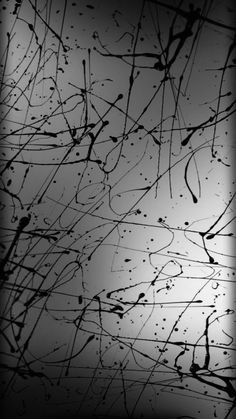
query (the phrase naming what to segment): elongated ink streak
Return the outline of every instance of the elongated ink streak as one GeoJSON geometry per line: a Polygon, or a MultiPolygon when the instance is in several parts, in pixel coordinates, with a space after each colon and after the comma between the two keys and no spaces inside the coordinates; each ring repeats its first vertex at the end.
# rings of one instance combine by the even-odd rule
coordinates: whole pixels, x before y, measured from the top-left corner
{"type": "Polygon", "coordinates": [[[0,263],[0,275],[4,277],[3,278],[7,279],[7,277],[5,277],[4,270],[5,265],[6,265],[10,258],[12,252],[18,241],[20,236],[24,229],[29,223],[31,218],[30,214],[27,216],[25,216],[20,219],[15,235],[9,248],[4,258],[0,263]]]}

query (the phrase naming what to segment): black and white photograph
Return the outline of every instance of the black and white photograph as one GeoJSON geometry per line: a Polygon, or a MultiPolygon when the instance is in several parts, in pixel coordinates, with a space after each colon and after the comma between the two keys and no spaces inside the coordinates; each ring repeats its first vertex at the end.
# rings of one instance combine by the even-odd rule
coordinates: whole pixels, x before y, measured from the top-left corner
{"type": "Polygon", "coordinates": [[[232,0],[34,0],[1,0],[0,5],[1,50],[0,75],[1,84],[0,173],[0,394],[2,419],[232,419],[236,416],[235,330],[235,133],[236,3],[232,0]]]}

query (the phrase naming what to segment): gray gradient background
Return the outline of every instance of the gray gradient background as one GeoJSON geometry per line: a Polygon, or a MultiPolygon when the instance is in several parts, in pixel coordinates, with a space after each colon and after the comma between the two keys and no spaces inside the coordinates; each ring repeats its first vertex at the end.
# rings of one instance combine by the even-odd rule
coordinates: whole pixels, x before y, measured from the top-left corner
{"type": "MultiPolygon", "coordinates": [[[[106,169],[110,170],[117,158],[119,149],[109,136],[121,138],[124,131],[128,132],[160,85],[164,73],[153,68],[154,58],[140,57],[135,59],[134,80],[128,110],[129,118],[125,119],[132,62],[132,56],[122,60],[117,57],[102,56],[97,50],[118,54],[132,53],[142,1],[88,1],[37,2],[40,13],[61,36],[68,50],[65,54],[56,38],[35,15],[29,1],[23,1],[16,22],[13,14],[14,2],[2,2],[2,22],[13,35],[6,64],[4,94],[11,94],[2,107],[2,146],[7,156],[2,155],[2,167],[21,148],[10,169],[5,171],[3,181],[23,204],[3,194],[3,207],[4,226],[11,229],[3,237],[3,242],[8,249],[20,217],[30,214],[31,220],[25,231],[33,232],[43,228],[58,239],[49,241],[25,235],[19,242],[12,259],[34,269],[46,278],[30,274],[23,268],[17,270],[8,280],[34,289],[51,290],[47,297],[36,298],[28,309],[19,345],[23,346],[32,329],[37,324],[24,359],[32,363],[32,369],[46,373],[50,380],[16,375],[4,396],[5,417],[64,418],[70,417],[197,418],[225,418],[232,402],[228,395],[196,380],[190,373],[194,345],[200,338],[194,361],[202,365],[206,356],[204,334],[206,318],[212,313],[209,331],[211,370],[220,368],[223,376],[233,364],[233,275],[234,238],[226,235],[233,232],[232,222],[223,228],[233,218],[233,205],[229,207],[213,232],[223,230],[207,243],[209,252],[218,264],[210,263],[198,232],[206,231],[225,209],[232,195],[233,186],[234,128],[230,118],[217,125],[215,145],[217,156],[213,158],[211,152],[212,126],[196,132],[187,146],[180,146],[188,131],[179,127],[193,127],[208,119],[216,110],[222,69],[234,32],[205,22],[201,30],[185,71],[186,60],[191,48],[192,37],[188,38],[170,71],[171,79],[164,84],[138,122],[145,127],[128,135],[123,142],[122,154],[116,167],[105,179],[98,163],[76,163],[53,166],[61,162],[72,143],[68,128],[84,124],[84,104],[79,95],[67,100],[63,106],[67,120],[61,114],[51,116],[42,126],[41,131],[61,132],[54,138],[37,134],[26,144],[34,128],[27,126],[18,133],[4,137],[4,133],[20,128],[22,123],[40,125],[38,121],[58,107],[59,93],[62,101],[84,88],[83,59],[86,64],[86,87],[92,94],[88,96],[88,118],[90,123],[98,123],[93,132],[97,133],[100,118],[110,106],[98,97],[112,103],[120,93],[124,96],[117,104],[121,111],[113,107],[105,118],[109,123],[98,137],[92,152],[92,158],[106,161],[106,169]],[[199,202],[194,203],[184,180],[184,171],[192,150],[196,150],[189,164],[188,181],[199,202]],[[38,53],[30,64],[38,44],[27,23],[34,24],[39,43],[43,41],[43,55],[38,63],[38,53]],[[133,308],[122,318],[110,310],[113,303],[133,308]],[[69,372],[66,376],[67,362],[60,362],[79,351],[92,334],[93,339],[80,354],[71,360],[69,372]],[[173,124],[178,81],[184,73],[177,114],[173,124]],[[75,320],[89,301],[90,305],[76,334],[75,320]],[[186,342],[185,350],[178,360],[183,377],[176,372],[175,359],[185,346],[172,344],[179,341],[186,342]],[[36,76],[14,106],[20,110],[7,111],[34,75],[36,76]],[[61,69],[57,75],[58,91],[53,89],[57,64],[61,69]],[[148,131],[155,129],[154,134],[162,143],[160,148],[148,131]],[[99,313],[99,300],[93,297],[99,294],[104,312],[99,313]],[[65,17],[62,31],[63,9],[66,3],[65,17]],[[141,293],[146,295],[134,306],[141,293]],[[155,285],[150,284],[159,272],[155,285]],[[121,218],[124,222],[113,228],[121,218]],[[92,52],[89,64],[88,48],[92,52]],[[104,48],[99,44],[95,30],[104,48]],[[81,305],[78,296],[84,297],[81,305]],[[160,176],[157,187],[155,181],[160,176]]],[[[160,53],[156,22],[159,18],[161,41],[166,45],[170,24],[175,14],[164,5],[178,7],[178,2],[165,1],[159,6],[147,1],[135,52],[160,53]]],[[[193,2],[205,11],[211,19],[234,26],[233,2],[199,2],[193,2]]],[[[21,312],[34,292],[28,288],[13,305],[14,293],[6,289],[3,293],[2,304],[8,316],[22,320],[21,312]]],[[[230,66],[225,73],[219,111],[226,109],[234,100],[225,94],[232,90],[232,70],[230,66]]],[[[73,161],[85,156],[91,139],[87,134],[62,163],[73,161]]],[[[8,357],[9,348],[4,340],[2,362],[14,366],[19,353],[8,357]]],[[[182,30],[185,20],[178,15],[175,30],[182,30]]],[[[12,373],[4,373],[2,385],[3,390],[12,373]]],[[[180,8],[188,11],[189,4],[183,0],[180,8]]],[[[8,335],[14,346],[14,333],[7,329],[8,335]]]]}

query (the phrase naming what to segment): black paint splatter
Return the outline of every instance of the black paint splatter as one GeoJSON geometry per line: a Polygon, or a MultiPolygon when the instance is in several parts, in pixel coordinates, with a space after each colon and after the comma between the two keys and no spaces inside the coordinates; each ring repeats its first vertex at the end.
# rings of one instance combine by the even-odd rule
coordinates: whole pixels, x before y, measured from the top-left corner
{"type": "Polygon", "coordinates": [[[230,419],[235,415],[234,333],[233,322],[235,312],[232,297],[234,290],[234,213],[235,199],[233,175],[234,136],[233,123],[236,102],[232,83],[235,66],[235,6],[233,2],[199,1],[192,3],[151,0],[87,2],[22,0],[13,2],[1,1],[2,50],[1,55],[1,217],[0,269],[1,283],[1,396],[3,417],[66,418],[196,418],[210,417],[230,419]]]}

